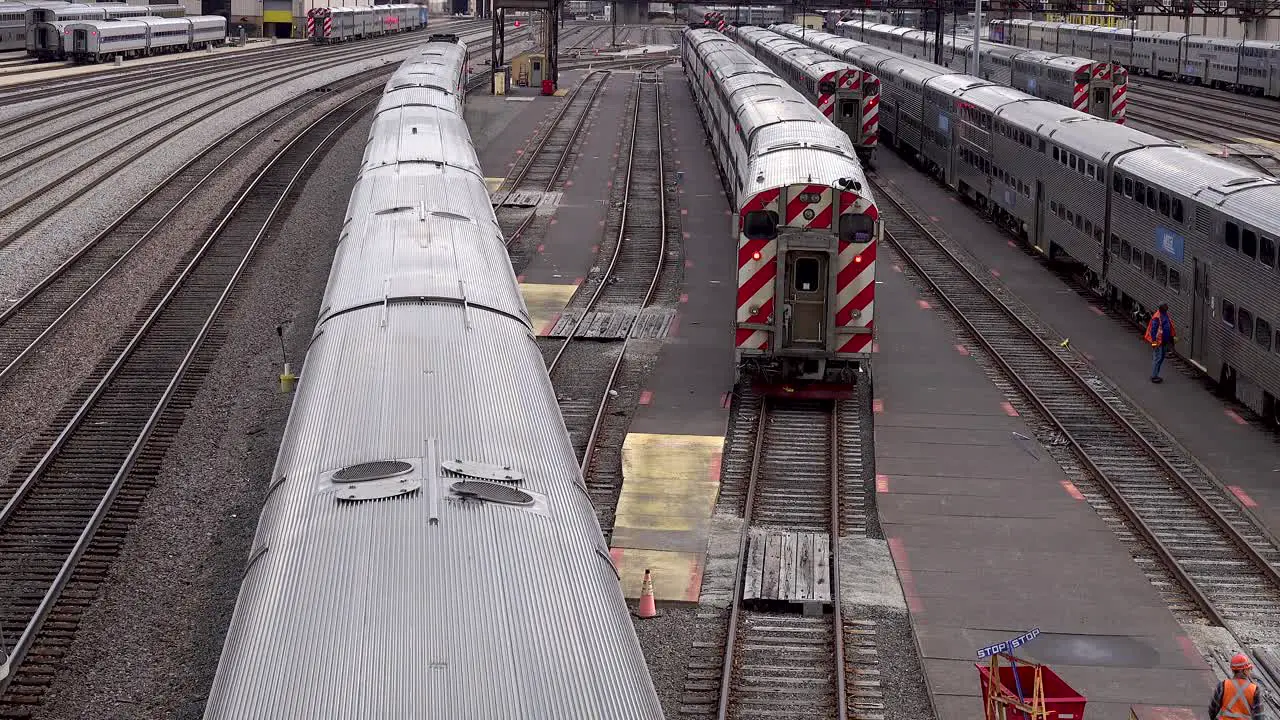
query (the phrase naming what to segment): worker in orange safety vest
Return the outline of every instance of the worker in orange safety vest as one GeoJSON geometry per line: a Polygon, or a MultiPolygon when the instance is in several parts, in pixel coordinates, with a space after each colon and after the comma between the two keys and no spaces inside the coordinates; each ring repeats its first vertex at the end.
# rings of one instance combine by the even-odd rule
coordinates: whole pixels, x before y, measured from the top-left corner
{"type": "Polygon", "coordinates": [[[1258,685],[1250,680],[1252,664],[1243,653],[1238,653],[1231,658],[1232,677],[1221,682],[1217,686],[1209,708],[1209,720],[1264,720],[1261,698],[1262,693],[1258,685]]]}
{"type": "Polygon", "coordinates": [[[1177,340],[1176,332],[1169,314],[1167,304],[1162,303],[1159,308],[1152,316],[1146,330],[1145,339],[1153,349],[1153,360],[1151,376],[1151,383],[1161,383],[1160,371],[1168,351],[1177,340]]]}

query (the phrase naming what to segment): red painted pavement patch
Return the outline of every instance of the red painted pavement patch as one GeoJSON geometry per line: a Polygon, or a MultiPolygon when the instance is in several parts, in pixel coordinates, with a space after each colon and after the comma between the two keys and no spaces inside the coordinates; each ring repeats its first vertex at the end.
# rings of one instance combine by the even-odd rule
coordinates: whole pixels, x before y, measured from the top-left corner
{"type": "Polygon", "coordinates": [[[876,489],[877,493],[889,493],[889,476],[882,474],[876,474],[876,489]]]}
{"type": "Polygon", "coordinates": [[[923,300],[917,300],[917,303],[920,308],[926,310],[931,308],[931,305],[927,301],[923,300]]]}
{"type": "Polygon", "coordinates": [[[725,409],[729,408],[731,403],[732,396],[732,392],[726,392],[722,394],[721,401],[721,407],[725,409]]]}
{"type": "Polygon", "coordinates": [[[689,268],[693,267],[693,263],[692,260],[686,259],[685,262],[685,268],[689,268]]]}
{"type": "Polygon", "coordinates": [[[1013,241],[1008,239],[1007,244],[1010,248],[1017,248],[1017,244],[1013,241]]]}
{"type": "Polygon", "coordinates": [[[689,298],[688,294],[686,293],[682,293],[680,297],[680,302],[683,303],[687,303],[689,298]]]}
{"type": "Polygon", "coordinates": [[[955,347],[958,353],[966,357],[970,355],[970,351],[965,346],[961,344],[957,344],[955,347]]]}
{"type": "Polygon", "coordinates": [[[1204,659],[1192,640],[1187,635],[1179,635],[1177,639],[1185,657],[1194,665],[1203,665],[1204,659]]]}
{"type": "Polygon", "coordinates": [[[573,284],[576,286],[580,286],[585,280],[584,278],[580,277],[574,279],[573,284]]]}
{"type": "Polygon", "coordinates": [[[1060,481],[1060,482],[1065,491],[1073,498],[1080,501],[1085,500],[1085,497],[1072,482],[1065,480],[1060,481]]]}
{"type": "Polygon", "coordinates": [[[1094,313],[1099,316],[1103,316],[1105,313],[1103,310],[1093,305],[1089,305],[1089,309],[1094,313]]]}
{"type": "Polygon", "coordinates": [[[893,267],[894,271],[901,273],[902,272],[902,268],[899,264],[895,264],[891,267],[893,267]]]}
{"type": "Polygon", "coordinates": [[[716,452],[712,458],[708,468],[708,476],[711,481],[718,482],[720,479],[722,464],[722,456],[721,452],[716,452]]]}
{"type": "Polygon", "coordinates": [[[1249,422],[1234,411],[1228,408],[1224,410],[1225,415],[1234,422],[1239,425],[1247,425],[1249,422]]]}
{"type": "Polygon", "coordinates": [[[1001,403],[1001,407],[1008,416],[1013,417],[1017,417],[1020,415],[1015,408],[1010,403],[1006,401],[1001,403]]]}
{"type": "Polygon", "coordinates": [[[883,413],[884,409],[884,401],[881,399],[873,399],[873,412],[877,414],[883,413]]]}
{"type": "Polygon", "coordinates": [[[996,269],[995,270],[994,268],[990,270],[991,275],[997,278],[1001,277],[1001,273],[996,269]]]}
{"type": "Polygon", "coordinates": [[[652,399],[652,391],[645,390],[640,393],[639,398],[639,404],[645,406],[649,405],[652,399]]]}
{"type": "Polygon", "coordinates": [[[1227,487],[1240,501],[1245,507],[1252,508],[1257,507],[1257,504],[1240,486],[1232,485],[1227,487]]]}

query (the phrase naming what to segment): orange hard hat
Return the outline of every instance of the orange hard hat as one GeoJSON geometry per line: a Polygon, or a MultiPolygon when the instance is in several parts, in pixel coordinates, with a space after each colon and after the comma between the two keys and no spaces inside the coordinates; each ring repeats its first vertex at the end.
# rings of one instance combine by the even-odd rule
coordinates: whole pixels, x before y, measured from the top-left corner
{"type": "Polygon", "coordinates": [[[1252,668],[1252,665],[1248,658],[1242,653],[1236,653],[1231,659],[1230,663],[1232,671],[1244,671],[1252,668]]]}

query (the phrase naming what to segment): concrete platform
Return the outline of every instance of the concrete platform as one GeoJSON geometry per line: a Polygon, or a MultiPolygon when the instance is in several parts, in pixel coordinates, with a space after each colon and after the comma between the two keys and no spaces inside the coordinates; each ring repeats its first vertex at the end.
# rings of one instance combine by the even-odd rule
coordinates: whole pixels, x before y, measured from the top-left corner
{"type": "Polygon", "coordinates": [[[1123,719],[1132,703],[1198,706],[1207,698],[1214,678],[1182,629],[1126,551],[1087,503],[1074,497],[1058,466],[1032,438],[1032,432],[945,326],[935,309],[923,309],[905,277],[886,262],[877,285],[878,353],[874,360],[876,464],[879,515],[908,605],[928,685],[941,720],[981,718],[981,696],[975,664],[977,649],[1039,627],[1043,633],[1018,654],[1047,664],[1088,699],[1087,717],[1123,719]]]}
{"type": "Polygon", "coordinates": [[[679,70],[667,69],[670,122],[668,139],[678,171],[684,171],[681,195],[685,258],[684,295],[657,362],[646,383],[654,390],[643,391],[623,450],[624,480],[618,505],[611,550],[628,598],[637,597],[644,568],[654,569],[655,597],[661,601],[698,602],[712,511],[718,492],[720,455],[728,419],[728,401],[733,382],[732,311],[734,302],[736,246],[728,228],[728,206],[688,88],[679,70]]]}
{"type": "Polygon", "coordinates": [[[879,154],[879,175],[896,183],[918,206],[927,208],[952,239],[989,267],[1035,314],[1071,342],[1072,347],[1184,446],[1266,524],[1272,533],[1280,535],[1280,439],[1274,431],[1247,421],[1245,410],[1210,393],[1201,375],[1179,358],[1166,362],[1162,385],[1149,383],[1150,347],[1141,338],[1141,328],[1105,314],[1102,309],[1067,286],[1038,258],[1013,245],[999,229],[985,222],[932,181],[907,166],[891,152],[879,154]]]}

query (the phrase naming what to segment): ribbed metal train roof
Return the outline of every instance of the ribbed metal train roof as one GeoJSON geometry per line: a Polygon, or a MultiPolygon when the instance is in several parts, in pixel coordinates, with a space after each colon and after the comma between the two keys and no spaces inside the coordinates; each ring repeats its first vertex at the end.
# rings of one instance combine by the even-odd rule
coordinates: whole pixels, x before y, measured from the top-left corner
{"type": "Polygon", "coordinates": [[[1171,146],[1177,145],[1170,141],[1090,115],[1075,113],[1071,117],[1052,126],[1042,127],[1041,132],[1058,144],[1077,152],[1105,162],[1115,153],[1136,148],[1162,145],[1171,146]]]}
{"type": "Polygon", "coordinates": [[[1189,148],[1175,147],[1152,147],[1125,154],[1117,160],[1116,167],[1137,177],[1150,179],[1161,186],[1193,198],[1249,223],[1258,229],[1280,234],[1280,190],[1280,181],[1189,148]]]}
{"type": "MultiPolygon", "coordinates": [[[[1038,100],[1004,105],[998,112],[999,117],[1024,129],[1035,132],[1047,127],[1055,127],[1064,120],[1078,117],[1078,112],[1058,104],[1046,101],[1038,100]]],[[[1046,131],[1043,136],[1048,137],[1046,131]]]]}
{"type": "Polygon", "coordinates": [[[483,179],[483,172],[470,140],[469,131],[463,118],[458,114],[435,107],[412,105],[403,105],[380,112],[375,117],[373,125],[376,132],[372,134],[359,172],[364,173],[385,165],[416,161],[445,164],[468,171],[483,179]]]}

